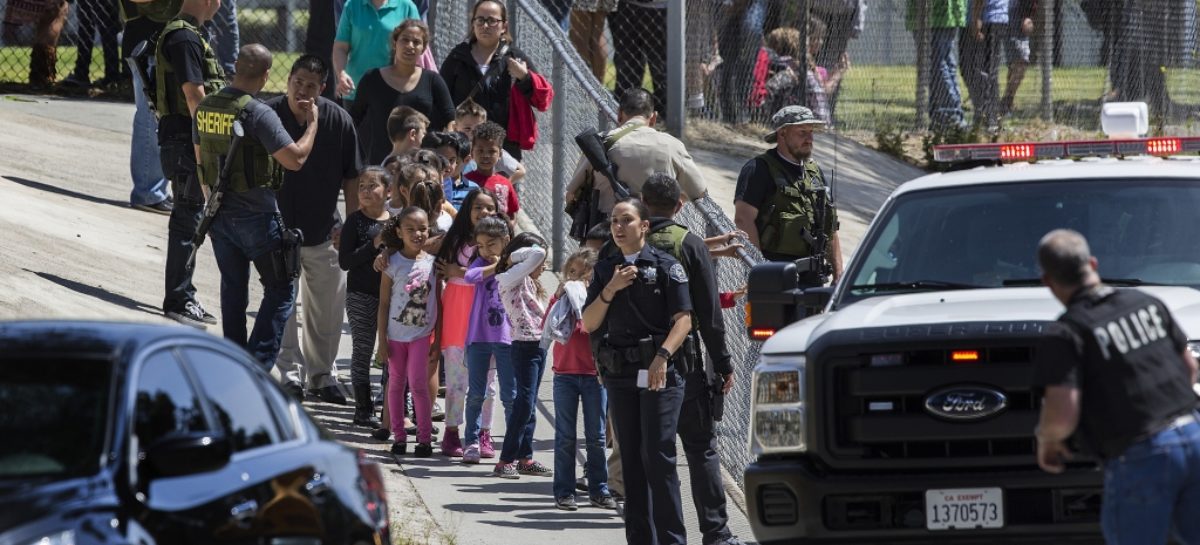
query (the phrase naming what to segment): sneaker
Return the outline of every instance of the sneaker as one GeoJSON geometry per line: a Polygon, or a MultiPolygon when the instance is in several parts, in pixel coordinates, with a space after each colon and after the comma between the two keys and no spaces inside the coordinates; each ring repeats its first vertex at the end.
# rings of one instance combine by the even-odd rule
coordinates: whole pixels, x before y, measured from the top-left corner
{"type": "Polygon", "coordinates": [[[479,464],[481,457],[480,448],[478,444],[471,444],[465,448],[462,458],[462,462],[466,464],[479,464]]]}
{"type": "Polygon", "coordinates": [[[549,477],[553,475],[553,471],[539,462],[531,460],[527,463],[517,463],[517,470],[521,475],[542,476],[549,477]]]}
{"type": "Polygon", "coordinates": [[[299,382],[289,381],[282,386],[286,393],[299,402],[304,400],[304,388],[299,382]]]}
{"type": "Polygon", "coordinates": [[[571,496],[567,496],[569,497],[557,498],[555,501],[557,509],[568,511],[575,511],[578,509],[575,498],[571,496]]]}
{"type": "Polygon", "coordinates": [[[439,403],[434,403],[432,408],[431,419],[434,422],[443,422],[446,416],[444,411],[439,403]]]}
{"type": "Polygon", "coordinates": [[[208,324],[205,319],[203,310],[196,302],[187,302],[183,309],[179,309],[165,312],[165,316],[182,324],[194,327],[200,329],[206,329],[208,324]]]}
{"type": "Polygon", "coordinates": [[[173,205],[168,198],[153,204],[131,204],[130,206],[135,209],[165,215],[170,215],[173,210],[173,205]]]}
{"type": "Polygon", "coordinates": [[[448,428],[443,436],[441,444],[441,454],[450,457],[463,457],[463,450],[460,438],[457,431],[451,432],[448,428]]]}
{"type": "Polygon", "coordinates": [[[520,475],[515,464],[511,463],[499,463],[494,466],[493,472],[489,475],[506,479],[519,479],[520,475]]]}
{"type": "Polygon", "coordinates": [[[391,454],[396,455],[407,455],[407,442],[401,441],[393,442],[393,443],[390,449],[391,454]]]}
{"type": "Polygon", "coordinates": [[[376,440],[385,441],[389,439],[391,435],[391,429],[384,427],[379,427],[371,432],[371,436],[376,440]]]}
{"type": "Polygon", "coordinates": [[[193,301],[191,304],[201,317],[201,320],[208,325],[214,325],[218,323],[216,317],[210,313],[197,301],[193,301]]]}
{"type": "Polygon", "coordinates": [[[491,459],[496,457],[495,449],[493,445],[492,438],[490,434],[490,430],[485,429],[480,432],[479,440],[480,456],[483,458],[491,459]]]}
{"type": "Polygon", "coordinates": [[[576,480],[575,488],[577,491],[586,492],[590,489],[589,488],[585,478],[581,477],[576,480]]]}
{"type": "Polygon", "coordinates": [[[593,496],[589,498],[589,502],[593,506],[604,509],[617,509],[618,505],[612,495],[607,494],[600,496],[593,496]]]}
{"type": "Polygon", "coordinates": [[[86,76],[81,76],[74,74],[72,74],[60,81],[60,85],[65,87],[86,88],[84,89],[91,87],[90,79],[86,76]]]}
{"type": "Polygon", "coordinates": [[[433,449],[431,443],[425,442],[427,443],[418,443],[414,450],[414,456],[419,457],[431,457],[433,453],[433,449]]]}

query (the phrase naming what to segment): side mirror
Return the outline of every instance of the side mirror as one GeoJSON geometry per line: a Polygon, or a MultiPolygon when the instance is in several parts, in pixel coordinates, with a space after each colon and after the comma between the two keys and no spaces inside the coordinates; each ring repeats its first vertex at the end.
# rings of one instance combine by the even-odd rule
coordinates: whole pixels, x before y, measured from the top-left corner
{"type": "Polygon", "coordinates": [[[232,443],[228,438],[207,433],[193,433],[169,436],[157,441],[145,451],[144,463],[149,466],[149,475],[154,478],[175,477],[208,472],[222,468],[229,463],[232,453],[232,443]]]}

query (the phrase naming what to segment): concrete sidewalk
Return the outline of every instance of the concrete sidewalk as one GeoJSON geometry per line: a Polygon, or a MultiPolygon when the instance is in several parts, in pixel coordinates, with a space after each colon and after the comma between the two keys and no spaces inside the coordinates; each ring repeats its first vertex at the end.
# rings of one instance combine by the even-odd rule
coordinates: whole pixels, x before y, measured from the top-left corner
{"type": "MultiPolygon", "coordinates": [[[[167,217],[129,209],[129,136],[133,110],[132,105],[51,97],[0,95],[0,178],[3,211],[0,216],[0,319],[68,318],[138,321],[165,321],[160,312],[167,217]]],[[[554,507],[549,478],[523,477],[515,482],[486,476],[491,464],[468,466],[440,457],[425,459],[407,458],[398,466],[387,453],[388,443],[371,440],[364,430],[350,425],[351,408],[309,402],[308,410],[342,441],[360,447],[383,464],[395,531],[398,543],[459,544],[606,544],[623,542],[623,523],[616,512],[597,509],[583,504],[577,512],[561,512],[554,507]]],[[[872,214],[894,186],[920,172],[858,145],[842,142],[840,159],[843,242],[847,259],[872,214]]],[[[695,156],[705,169],[714,199],[731,211],[734,179],[745,158],[698,151],[695,156]]],[[[552,466],[553,437],[551,388],[549,371],[540,393],[536,458],[552,466]]],[[[202,301],[215,313],[218,309],[219,275],[208,243],[199,254],[195,281],[202,301]]],[[[752,540],[744,515],[731,501],[731,529],[744,540],[752,540]]],[[[343,380],[348,380],[350,341],[346,327],[337,364],[343,380]]],[[[682,494],[692,543],[701,543],[687,489],[682,494]]],[[[685,459],[680,448],[681,482],[687,483],[685,459]]],[[[496,438],[503,433],[502,410],[497,411],[496,438]]],[[[251,300],[261,298],[260,286],[252,282],[251,300]]],[[[818,140],[818,158],[828,148],[818,140]]],[[[208,332],[221,334],[218,325],[208,332]]]]}

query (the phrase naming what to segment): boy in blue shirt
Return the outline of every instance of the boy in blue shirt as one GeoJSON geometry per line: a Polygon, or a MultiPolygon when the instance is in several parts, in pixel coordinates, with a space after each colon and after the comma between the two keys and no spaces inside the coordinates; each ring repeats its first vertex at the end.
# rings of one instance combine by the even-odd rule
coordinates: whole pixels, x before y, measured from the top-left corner
{"type": "Polygon", "coordinates": [[[437,152],[445,161],[446,167],[443,173],[444,180],[443,185],[444,195],[447,202],[451,204],[456,211],[460,209],[464,200],[470,191],[478,188],[477,184],[463,177],[462,173],[465,165],[470,159],[471,145],[466,135],[460,132],[433,132],[423,141],[423,147],[437,152]]]}

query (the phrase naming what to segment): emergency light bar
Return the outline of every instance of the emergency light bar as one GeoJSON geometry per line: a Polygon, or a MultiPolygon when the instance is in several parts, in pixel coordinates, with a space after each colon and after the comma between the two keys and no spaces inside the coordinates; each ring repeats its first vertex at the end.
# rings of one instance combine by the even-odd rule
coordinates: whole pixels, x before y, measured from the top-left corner
{"type": "Polygon", "coordinates": [[[934,161],[951,163],[981,160],[1008,162],[1032,161],[1043,159],[1126,156],[1139,155],[1166,156],[1200,152],[1200,137],[1158,137],[1144,138],[1082,141],[1032,142],[1008,143],[940,145],[934,147],[934,161]]]}

